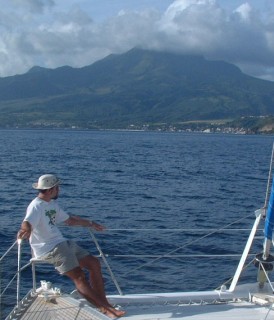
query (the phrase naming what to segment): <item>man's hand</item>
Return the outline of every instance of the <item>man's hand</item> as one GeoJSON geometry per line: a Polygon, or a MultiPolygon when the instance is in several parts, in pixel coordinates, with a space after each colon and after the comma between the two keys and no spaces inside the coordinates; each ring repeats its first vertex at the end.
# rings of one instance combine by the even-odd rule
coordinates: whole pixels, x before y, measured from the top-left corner
{"type": "Polygon", "coordinates": [[[31,234],[31,226],[29,222],[25,221],[24,220],[21,226],[21,228],[18,232],[17,235],[17,239],[29,239],[31,234]]]}
{"type": "Polygon", "coordinates": [[[90,227],[97,231],[103,231],[107,228],[105,226],[95,223],[97,222],[92,221],[90,227]]]}

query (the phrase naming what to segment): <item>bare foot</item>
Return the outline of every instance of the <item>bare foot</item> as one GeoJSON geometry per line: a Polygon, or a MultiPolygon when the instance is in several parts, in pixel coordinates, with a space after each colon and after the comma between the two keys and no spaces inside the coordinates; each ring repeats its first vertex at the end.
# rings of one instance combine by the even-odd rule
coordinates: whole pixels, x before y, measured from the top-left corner
{"type": "Polygon", "coordinates": [[[113,308],[114,312],[115,313],[117,317],[121,317],[125,315],[126,311],[122,310],[118,310],[113,308]]]}
{"type": "Polygon", "coordinates": [[[126,312],[122,310],[115,310],[117,309],[110,307],[112,308],[100,308],[101,312],[107,316],[112,319],[116,319],[115,318],[124,316],[126,312]]]}

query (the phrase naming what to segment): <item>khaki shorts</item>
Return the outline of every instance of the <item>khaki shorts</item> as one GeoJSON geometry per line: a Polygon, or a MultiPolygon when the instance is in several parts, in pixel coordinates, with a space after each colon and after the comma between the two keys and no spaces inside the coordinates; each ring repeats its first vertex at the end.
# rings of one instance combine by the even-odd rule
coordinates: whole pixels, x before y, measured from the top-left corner
{"type": "Polygon", "coordinates": [[[89,252],[78,245],[73,241],[66,241],[59,243],[54,249],[45,255],[40,258],[48,263],[53,264],[56,270],[61,274],[63,274],[79,266],[79,260],[89,255],[89,252]]]}

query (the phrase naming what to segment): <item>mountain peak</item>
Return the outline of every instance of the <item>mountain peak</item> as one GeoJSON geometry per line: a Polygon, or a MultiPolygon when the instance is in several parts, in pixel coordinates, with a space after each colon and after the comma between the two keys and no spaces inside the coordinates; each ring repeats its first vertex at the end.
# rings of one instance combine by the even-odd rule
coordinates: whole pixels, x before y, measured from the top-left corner
{"type": "Polygon", "coordinates": [[[49,69],[42,67],[38,66],[34,66],[26,73],[33,73],[44,72],[48,70],[49,70],[49,69]]]}
{"type": "Polygon", "coordinates": [[[9,123],[27,122],[31,125],[36,122],[45,123],[50,119],[74,125],[102,127],[106,128],[125,127],[129,124],[136,123],[181,123],[186,121],[201,120],[230,119],[245,116],[262,116],[274,113],[274,82],[257,79],[243,74],[238,67],[223,61],[210,61],[201,56],[183,55],[135,48],[123,54],[111,55],[86,67],[76,68],[65,66],[54,69],[48,69],[37,66],[31,68],[27,74],[0,79],[0,119],[9,123]]]}

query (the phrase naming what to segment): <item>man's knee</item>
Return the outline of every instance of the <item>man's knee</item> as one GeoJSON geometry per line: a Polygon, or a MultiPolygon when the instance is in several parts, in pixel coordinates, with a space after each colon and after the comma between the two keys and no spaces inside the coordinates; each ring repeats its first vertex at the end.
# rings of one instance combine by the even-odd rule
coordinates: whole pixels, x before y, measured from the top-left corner
{"type": "Polygon", "coordinates": [[[80,263],[81,267],[91,270],[100,270],[101,268],[101,264],[99,259],[93,256],[89,255],[80,260],[80,263]]]}
{"type": "Polygon", "coordinates": [[[79,267],[75,268],[65,273],[65,275],[66,275],[70,278],[75,282],[84,282],[85,280],[85,274],[83,270],[79,267]]]}

